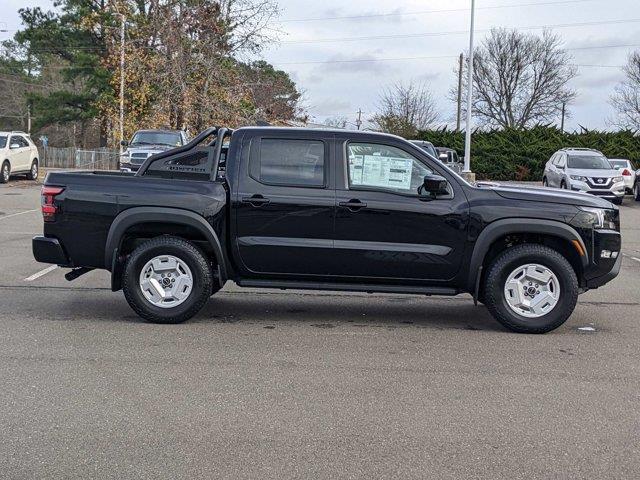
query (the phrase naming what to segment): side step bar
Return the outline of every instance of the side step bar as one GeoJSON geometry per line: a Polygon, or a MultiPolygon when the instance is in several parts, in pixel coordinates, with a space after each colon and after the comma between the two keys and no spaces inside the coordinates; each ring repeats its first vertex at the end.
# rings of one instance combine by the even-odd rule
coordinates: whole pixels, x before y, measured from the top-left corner
{"type": "Polygon", "coordinates": [[[338,291],[347,291],[373,293],[387,293],[406,294],[454,296],[462,292],[454,288],[442,287],[405,286],[393,285],[361,284],[298,281],[276,280],[248,279],[243,279],[236,282],[241,287],[284,289],[319,290],[338,291]]]}
{"type": "Polygon", "coordinates": [[[85,274],[93,270],[93,268],[82,267],[78,267],[71,270],[65,274],[65,279],[68,281],[72,281],[85,274]]]}

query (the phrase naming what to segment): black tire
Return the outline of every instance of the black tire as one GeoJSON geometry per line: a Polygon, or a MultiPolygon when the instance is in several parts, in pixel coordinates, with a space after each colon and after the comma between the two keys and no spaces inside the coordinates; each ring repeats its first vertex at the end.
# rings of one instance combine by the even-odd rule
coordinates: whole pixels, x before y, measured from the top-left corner
{"type": "Polygon", "coordinates": [[[560,184],[560,188],[563,189],[567,189],[567,185],[565,181],[563,179],[560,184]]]}
{"type": "Polygon", "coordinates": [[[0,184],[3,184],[8,182],[10,177],[11,167],[9,161],[5,160],[2,165],[1,169],[0,170],[0,184]]]}
{"type": "Polygon", "coordinates": [[[544,177],[543,180],[542,185],[543,183],[543,187],[548,187],[549,185],[548,186],[548,181],[546,177],[544,177]]]}
{"type": "Polygon", "coordinates": [[[38,164],[38,160],[34,159],[32,163],[28,174],[27,175],[27,179],[30,180],[37,180],[39,171],[38,164]]]}
{"type": "Polygon", "coordinates": [[[136,248],[128,258],[125,266],[123,282],[123,290],[128,303],[135,312],[148,322],[166,324],[182,323],[197,314],[206,303],[213,290],[212,285],[214,281],[211,268],[207,259],[199,249],[190,242],[177,237],[167,236],[160,236],[149,240],[136,248]],[[153,258],[161,255],[173,255],[187,264],[193,276],[193,284],[191,292],[183,303],[170,308],[162,308],[154,305],[146,299],[142,292],[139,281],[141,271],[147,262],[153,258]]]}
{"type": "Polygon", "coordinates": [[[616,205],[622,205],[623,203],[624,197],[620,197],[612,200],[612,203],[616,205]]]}
{"type": "Polygon", "coordinates": [[[636,201],[640,201],[640,185],[637,181],[634,185],[633,190],[633,194],[636,201]]]}
{"type": "Polygon", "coordinates": [[[574,310],[578,295],[578,283],[576,274],[569,262],[557,251],[539,244],[520,244],[504,251],[489,265],[483,286],[485,305],[494,318],[508,329],[520,333],[526,333],[539,334],[548,332],[557,328],[567,320],[574,310]],[[528,318],[518,314],[509,307],[505,298],[504,289],[507,278],[514,269],[529,263],[535,263],[550,269],[557,277],[560,288],[560,295],[557,303],[553,309],[543,316],[536,318],[528,318]]]}

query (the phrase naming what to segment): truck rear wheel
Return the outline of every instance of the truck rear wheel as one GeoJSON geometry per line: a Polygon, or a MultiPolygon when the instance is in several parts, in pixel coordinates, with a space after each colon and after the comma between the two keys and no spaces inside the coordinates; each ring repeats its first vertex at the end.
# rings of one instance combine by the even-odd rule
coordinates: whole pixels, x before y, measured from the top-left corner
{"type": "Polygon", "coordinates": [[[128,303],[136,313],[149,322],[171,324],[184,322],[198,313],[207,301],[212,291],[213,276],[208,261],[201,251],[191,243],[183,239],[170,236],[161,236],[149,240],[135,249],[128,259],[125,268],[123,282],[123,290],[128,303]]]}
{"type": "Polygon", "coordinates": [[[489,266],[484,285],[484,302],[490,312],[498,322],[513,331],[523,333],[545,333],[558,327],[564,323],[574,310],[578,295],[578,282],[575,272],[569,262],[557,251],[539,244],[522,244],[508,249],[499,255],[489,266]]]}

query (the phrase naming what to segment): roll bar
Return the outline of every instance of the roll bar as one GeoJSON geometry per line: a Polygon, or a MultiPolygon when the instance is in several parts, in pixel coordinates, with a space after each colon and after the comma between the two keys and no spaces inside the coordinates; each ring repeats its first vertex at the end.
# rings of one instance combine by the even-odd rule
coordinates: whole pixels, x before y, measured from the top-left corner
{"type": "Polygon", "coordinates": [[[223,141],[226,135],[233,132],[233,130],[217,126],[215,127],[209,127],[200,133],[185,145],[162,152],[152,155],[145,160],[135,175],[138,176],[142,176],[147,170],[150,164],[157,160],[186,152],[193,149],[210,136],[216,136],[207,146],[215,146],[214,153],[214,172],[217,167],[223,142],[217,142],[219,137],[223,141]]]}

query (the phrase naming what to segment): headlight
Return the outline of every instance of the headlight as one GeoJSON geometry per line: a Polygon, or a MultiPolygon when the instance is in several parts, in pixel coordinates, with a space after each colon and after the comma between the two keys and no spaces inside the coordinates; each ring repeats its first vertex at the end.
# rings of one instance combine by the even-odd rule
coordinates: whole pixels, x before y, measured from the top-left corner
{"type": "Polygon", "coordinates": [[[570,178],[573,180],[585,182],[587,181],[587,178],[583,176],[575,175],[570,175],[570,178]]]}
{"type": "Polygon", "coordinates": [[[624,181],[624,180],[623,176],[617,176],[613,178],[613,182],[615,183],[624,181]]]}
{"type": "Polygon", "coordinates": [[[587,207],[578,207],[581,211],[570,221],[571,225],[580,228],[587,228],[602,229],[617,230],[615,219],[615,211],[613,210],[587,207]]]}

